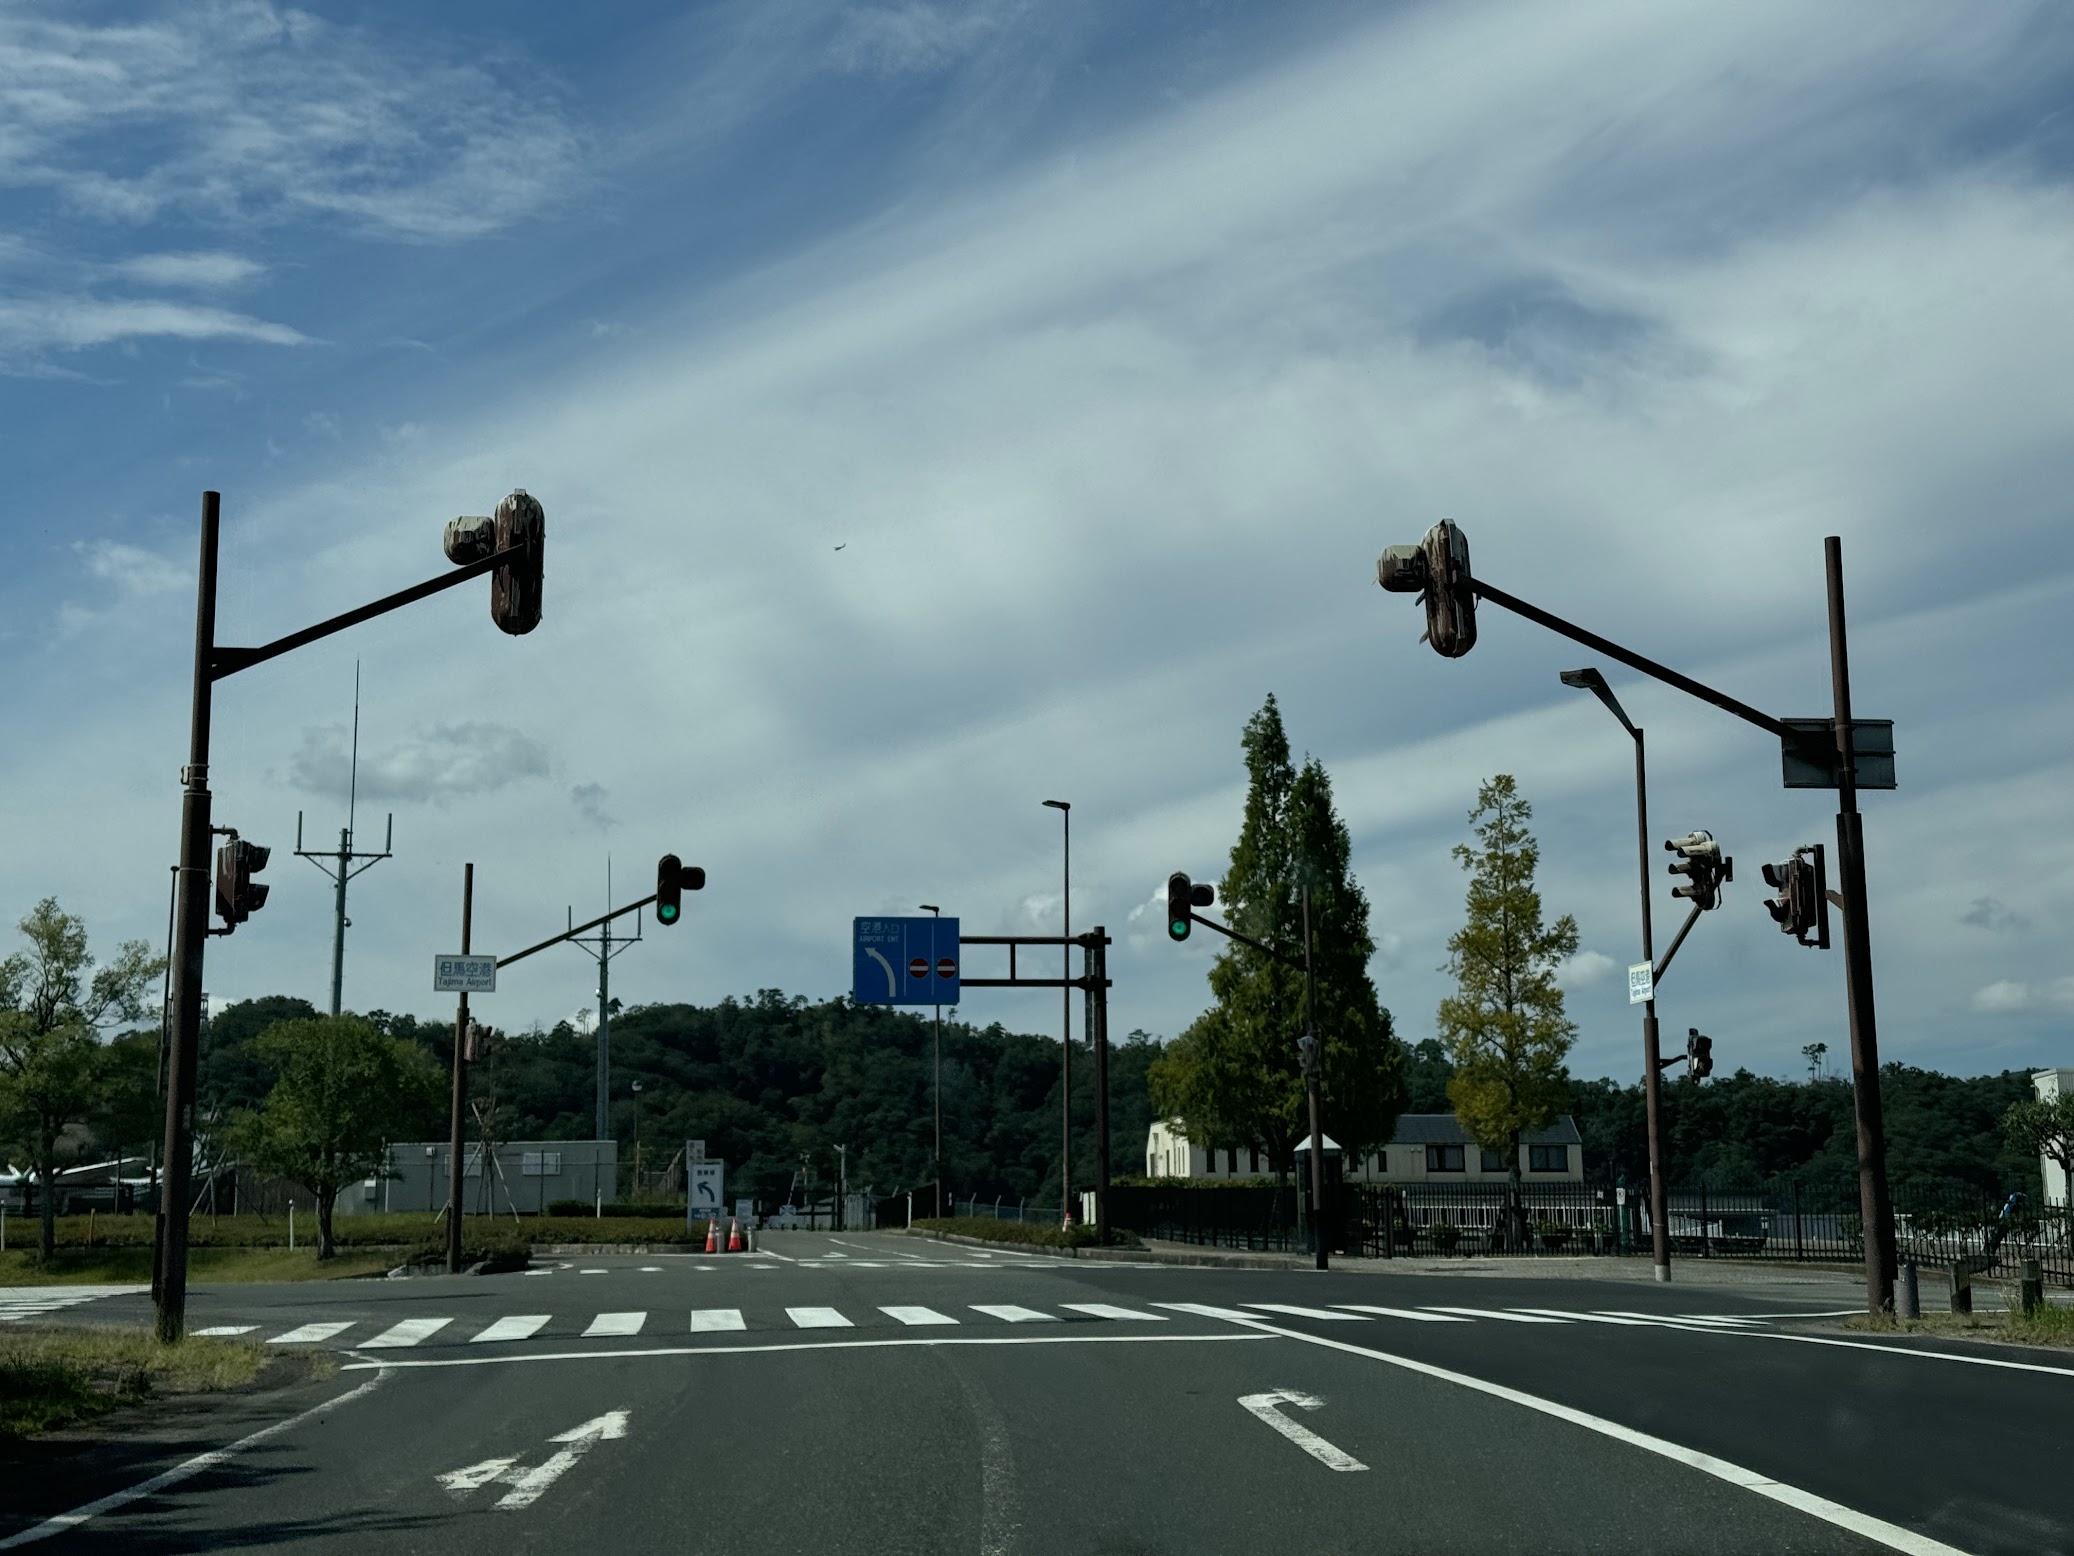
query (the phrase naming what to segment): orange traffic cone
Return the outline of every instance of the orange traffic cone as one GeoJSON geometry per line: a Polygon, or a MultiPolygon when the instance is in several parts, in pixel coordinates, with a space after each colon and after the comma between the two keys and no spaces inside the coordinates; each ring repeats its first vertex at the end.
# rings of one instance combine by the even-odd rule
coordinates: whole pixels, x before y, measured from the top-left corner
{"type": "Polygon", "coordinates": [[[745,1246],[738,1220],[732,1219],[727,1247],[727,1251],[731,1253],[744,1251],[745,1246]]]}
{"type": "Polygon", "coordinates": [[[706,1241],[705,1252],[710,1255],[720,1251],[717,1227],[717,1218],[709,1219],[708,1237],[706,1241]]]}

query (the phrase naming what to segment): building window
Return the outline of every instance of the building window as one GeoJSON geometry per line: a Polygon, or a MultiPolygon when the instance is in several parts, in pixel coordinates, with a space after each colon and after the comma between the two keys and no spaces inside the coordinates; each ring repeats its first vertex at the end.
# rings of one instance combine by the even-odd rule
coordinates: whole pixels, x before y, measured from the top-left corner
{"type": "Polygon", "coordinates": [[[1529,1170],[1533,1172],[1560,1173],[1568,1171],[1568,1145],[1529,1145],[1529,1170]]]}
{"type": "Polygon", "coordinates": [[[1503,1173],[1508,1170],[1505,1155],[1502,1151],[1485,1147],[1480,1150],[1480,1168],[1483,1173],[1503,1173]]]}
{"type": "Polygon", "coordinates": [[[561,1175],[561,1152],[538,1152],[521,1152],[521,1176],[556,1177],[561,1175]]]}
{"type": "Polygon", "coordinates": [[[1426,1148],[1426,1169],[1429,1173],[1444,1172],[1460,1173],[1465,1171],[1465,1147],[1460,1144],[1428,1144],[1426,1148]]]}

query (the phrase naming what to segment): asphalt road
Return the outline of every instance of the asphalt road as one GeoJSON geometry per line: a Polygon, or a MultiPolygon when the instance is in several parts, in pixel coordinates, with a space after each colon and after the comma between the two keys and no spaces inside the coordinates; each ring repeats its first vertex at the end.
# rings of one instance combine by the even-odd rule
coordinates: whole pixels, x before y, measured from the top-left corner
{"type": "MultiPolygon", "coordinates": [[[[123,1452],[76,1453],[0,1479],[0,1548],[57,1515],[265,1428],[273,1434],[181,1479],[50,1535],[46,1549],[149,1553],[254,1548],[363,1552],[1065,1553],[1674,1552],[2074,1552],[2074,1477],[2065,1466],[2074,1370],[2049,1353],[1858,1340],[1804,1315],[1849,1304],[1819,1287],[1653,1287],[1591,1280],[1126,1266],[951,1247],[894,1235],[770,1234],[763,1255],[568,1258],[528,1275],[195,1288],[189,1324],[337,1352],[341,1373],[284,1395],[192,1409],[123,1452]]],[[[75,1323],[141,1320],[145,1298],[105,1294],[50,1316],[75,1323]]]]}

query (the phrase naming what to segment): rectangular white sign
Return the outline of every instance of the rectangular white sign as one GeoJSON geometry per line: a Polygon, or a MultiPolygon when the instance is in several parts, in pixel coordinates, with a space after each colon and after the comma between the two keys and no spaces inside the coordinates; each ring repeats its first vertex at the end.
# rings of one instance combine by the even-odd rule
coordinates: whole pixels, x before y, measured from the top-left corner
{"type": "Polygon", "coordinates": [[[726,1205],[724,1194],[724,1162],[708,1160],[689,1163],[687,1167],[687,1222],[725,1215],[726,1205]]]}
{"type": "Polygon", "coordinates": [[[434,992],[493,993],[496,987],[497,958],[487,955],[466,955],[457,953],[436,956],[434,992]]]}
{"type": "Polygon", "coordinates": [[[1629,990],[1629,1001],[1630,1005],[1645,1003],[1653,999],[1653,969],[1649,961],[1630,965],[1628,970],[1629,990]]]}

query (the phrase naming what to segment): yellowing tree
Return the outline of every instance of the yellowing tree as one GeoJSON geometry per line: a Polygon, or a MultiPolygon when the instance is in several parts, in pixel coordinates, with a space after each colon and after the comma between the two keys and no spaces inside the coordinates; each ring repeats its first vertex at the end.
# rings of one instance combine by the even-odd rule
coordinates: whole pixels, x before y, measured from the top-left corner
{"type": "Polygon", "coordinates": [[[1563,1061],[1576,1036],[1555,974],[1579,944],[1577,925],[1569,914],[1546,926],[1535,878],[1540,850],[1527,825],[1532,813],[1511,775],[1499,774],[1482,786],[1470,818],[1479,846],[1457,845],[1453,856],[1470,875],[1465,923],[1449,940],[1447,970],[1457,981],[1457,992],[1441,1002],[1436,1020],[1455,1069],[1447,1093],[1463,1130],[1485,1148],[1507,1150],[1510,1165],[1509,1228],[1514,1237],[1524,1236],[1519,1163],[1521,1136],[1550,1124],[1567,1101],[1570,1083],[1563,1061]]]}

